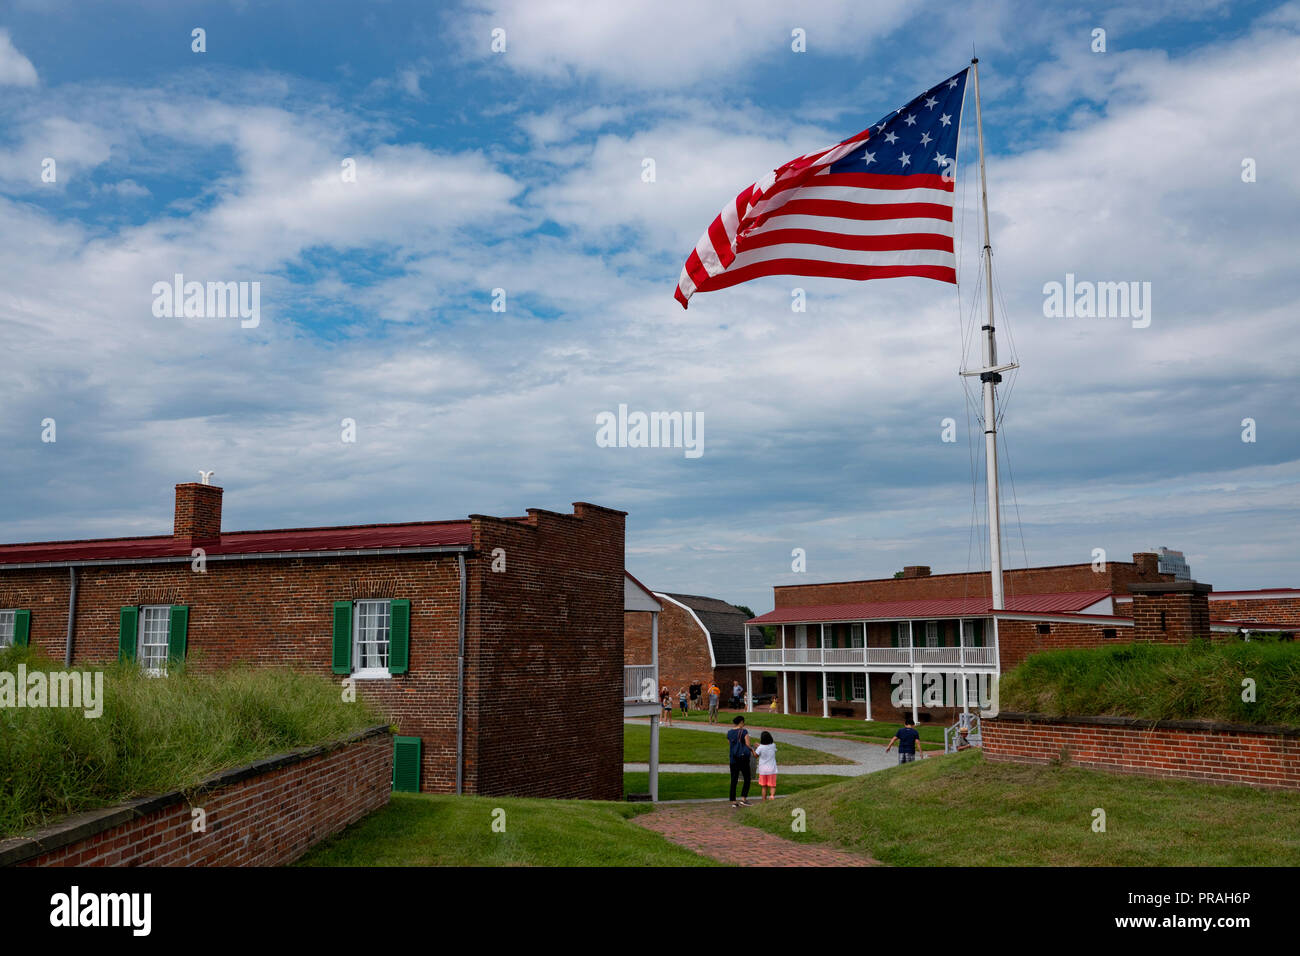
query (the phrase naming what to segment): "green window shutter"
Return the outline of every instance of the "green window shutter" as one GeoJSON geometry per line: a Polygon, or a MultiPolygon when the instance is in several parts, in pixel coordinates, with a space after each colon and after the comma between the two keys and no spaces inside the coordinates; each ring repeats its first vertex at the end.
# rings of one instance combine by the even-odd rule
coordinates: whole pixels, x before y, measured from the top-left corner
{"type": "Polygon", "coordinates": [[[974,620],[969,632],[970,645],[976,647],[983,647],[983,620],[974,620]]]}
{"type": "Polygon", "coordinates": [[[13,635],[13,646],[27,646],[29,642],[30,626],[30,610],[21,609],[15,611],[13,635]]]}
{"type": "Polygon", "coordinates": [[[170,608],[168,641],[168,664],[178,664],[184,661],[186,654],[188,619],[188,606],[174,606],[170,608]]]}
{"type": "Polygon", "coordinates": [[[389,668],[390,674],[402,674],[408,672],[409,662],[409,644],[410,600],[390,600],[390,631],[389,668]]]}
{"type": "Polygon", "coordinates": [[[422,740],[418,737],[394,736],[393,790],[399,792],[409,792],[418,793],[420,788],[421,749],[422,740]]]}
{"type": "Polygon", "coordinates": [[[134,661],[136,657],[138,636],[138,620],[139,610],[137,606],[120,608],[119,629],[119,660],[124,661],[134,661]]]}
{"type": "Polygon", "coordinates": [[[819,674],[814,680],[816,687],[817,700],[823,700],[823,688],[822,681],[819,674]]]}
{"type": "Polygon", "coordinates": [[[892,646],[896,648],[900,647],[901,633],[901,622],[894,622],[891,636],[892,646]]]}
{"type": "Polygon", "coordinates": [[[352,601],[335,601],[333,608],[333,636],[332,669],[335,674],[350,674],[352,669],[351,663],[352,637],[352,601]]]}

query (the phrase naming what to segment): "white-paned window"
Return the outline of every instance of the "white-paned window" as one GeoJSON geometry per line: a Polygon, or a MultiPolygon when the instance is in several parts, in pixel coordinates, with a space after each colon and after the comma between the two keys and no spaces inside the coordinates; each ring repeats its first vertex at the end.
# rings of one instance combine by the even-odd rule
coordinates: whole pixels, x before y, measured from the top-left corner
{"type": "Polygon", "coordinates": [[[390,602],[386,600],[361,600],[354,603],[353,650],[354,672],[359,676],[389,676],[390,602]]]}
{"type": "Polygon", "coordinates": [[[939,646],[939,634],[937,621],[929,621],[925,623],[925,647],[935,647],[939,646]]]}
{"type": "Polygon", "coordinates": [[[15,609],[5,609],[0,611],[0,647],[10,646],[13,642],[16,613],[15,609]]]}
{"type": "Polygon", "coordinates": [[[152,676],[166,676],[169,640],[170,605],[144,606],[140,608],[138,627],[137,660],[141,667],[152,676]]]}
{"type": "Polygon", "coordinates": [[[864,646],[864,624],[860,623],[855,623],[850,625],[850,639],[849,646],[853,648],[860,648],[864,646]]]}
{"type": "Polygon", "coordinates": [[[865,701],[866,697],[866,675],[861,673],[856,673],[852,675],[852,701],[865,701]]]}

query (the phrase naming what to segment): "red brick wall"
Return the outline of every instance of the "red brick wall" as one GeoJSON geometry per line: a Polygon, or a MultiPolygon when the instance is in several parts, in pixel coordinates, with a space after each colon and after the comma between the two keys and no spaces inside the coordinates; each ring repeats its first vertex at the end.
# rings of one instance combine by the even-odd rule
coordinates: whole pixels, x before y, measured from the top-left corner
{"type": "Polygon", "coordinates": [[[622,715],[624,642],[624,512],[576,502],[573,516],[531,509],[527,523],[472,515],[475,556],[470,562],[470,606],[467,654],[473,665],[468,683],[468,715],[474,731],[467,735],[467,786],[476,793],[616,800],[622,796],[622,715]],[[493,549],[505,549],[506,572],[490,571],[493,549]]]}
{"type": "Polygon", "coordinates": [[[1131,643],[1134,639],[1134,627],[1121,624],[1098,624],[998,620],[999,659],[1004,673],[1024,661],[1026,657],[1035,652],[1049,650],[1089,648],[1121,643],[1131,643]],[[1103,629],[1112,628],[1116,631],[1116,639],[1103,639],[1103,629]],[[1051,632],[1045,636],[1038,633],[1038,623],[1047,624],[1051,632]]]}
{"type": "Polygon", "coordinates": [[[387,804],[391,794],[392,742],[387,728],[377,728],[348,742],[312,749],[275,760],[271,768],[257,773],[258,764],[219,775],[188,798],[180,792],[131,802],[110,810],[78,815],[32,836],[0,842],[0,865],[45,866],[279,866],[297,859],[315,844],[387,804]],[[205,810],[205,831],[194,833],[192,807],[205,810]],[[40,849],[78,837],[43,853],[40,849]]]}
{"type": "MultiPolygon", "coordinates": [[[[533,511],[525,523],[477,516],[472,519],[474,553],[467,558],[468,595],[465,690],[465,791],[618,800],[621,796],[623,617],[623,513],[590,505],[575,505],[575,516],[533,511]],[[506,548],[506,572],[491,572],[493,548],[506,548]]],[[[147,604],[188,604],[187,662],[197,669],[214,669],[240,661],[261,666],[286,666],[332,679],[333,601],[401,597],[411,601],[409,673],[356,682],[358,693],[398,726],[398,734],[422,737],[422,791],[451,792],[455,788],[459,588],[456,555],[423,555],[209,561],[201,574],[185,563],[79,568],[74,664],[117,659],[120,607],[147,604]]],[[[0,606],[31,609],[30,646],[56,658],[63,658],[67,625],[68,570],[4,569],[0,571],[0,606]]]]}
{"type": "MultiPolygon", "coordinates": [[[[422,737],[422,789],[438,793],[454,790],[458,579],[455,556],[394,555],[344,558],[208,561],[206,572],[193,572],[189,563],[79,568],[74,664],[112,661],[118,657],[120,607],[147,604],[188,605],[187,666],[208,671],[236,663],[289,667],[335,681],[343,679],[332,672],[333,601],[372,598],[403,598],[411,600],[410,668],[407,674],[356,682],[358,696],[373,702],[379,711],[398,725],[398,734],[422,737]]],[[[66,641],[68,578],[67,570],[5,569],[0,578],[0,606],[32,609],[29,646],[62,660],[66,641]]]]}
{"type": "MultiPolygon", "coordinates": [[[[907,578],[801,585],[778,586],[774,588],[775,608],[828,604],[856,603],[901,600],[945,599],[987,597],[989,593],[989,577],[986,572],[935,575],[907,578]]],[[[1127,562],[1108,562],[1105,571],[1098,572],[1089,564],[1010,570],[1004,571],[1004,588],[1007,595],[1103,590],[1126,593],[1128,584],[1137,581],[1171,581],[1174,576],[1140,569],[1136,564],[1127,562]]]]}
{"type": "Polygon", "coordinates": [[[1210,599],[1209,604],[1210,616],[1216,620],[1227,620],[1250,619],[1285,625],[1300,625],[1300,595],[1287,598],[1266,598],[1250,600],[1237,598],[1231,599],[1210,599]]]}
{"type": "Polygon", "coordinates": [[[625,612],[624,617],[624,662],[626,666],[650,664],[652,658],[652,612],[643,611],[641,612],[625,612]]]}
{"type": "Polygon", "coordinates": [[[1070,764],[1096,769],[1155,777],[1244,784],[1265,789],[1300,790],[1300,730],[1279,731],[1218,725],[1195,727],[1184,722],[1163,722],[1152,728],[1150,724],[1116,718],[1067,719],[1031,718],[1003,713],[996,719],[982,722],[984,756],[990,761],[1045,765],[1060,760],[1064,750],[1070,764]]]}

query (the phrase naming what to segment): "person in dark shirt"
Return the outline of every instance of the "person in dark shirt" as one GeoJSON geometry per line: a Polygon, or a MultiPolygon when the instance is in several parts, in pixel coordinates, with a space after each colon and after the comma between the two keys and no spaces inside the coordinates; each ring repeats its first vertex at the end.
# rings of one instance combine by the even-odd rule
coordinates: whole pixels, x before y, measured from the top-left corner
{"type": "Polygon", "coordinates": [[[898,743],[899,762],[900,764],[914,761],[920,751],[919,734],[915,729],[913,720],[910,716],[905,718],[905,726],[899,729],[886,747],[884,752],[888,753],[895,743],[898,743]]]}
{"type": "Polygon", "coordinates": [[[730,801],[732,807],[750,806],[747,799],[751,784],[751,755],[757,752],[748,735],[743,716],[737,715],[733,720],[733,729],[727,732],[730,770],[730,801]],[[739,776],[743,776],[743,789],[741,798],[738,802],[736,796],[737,782],[739,776]]]}

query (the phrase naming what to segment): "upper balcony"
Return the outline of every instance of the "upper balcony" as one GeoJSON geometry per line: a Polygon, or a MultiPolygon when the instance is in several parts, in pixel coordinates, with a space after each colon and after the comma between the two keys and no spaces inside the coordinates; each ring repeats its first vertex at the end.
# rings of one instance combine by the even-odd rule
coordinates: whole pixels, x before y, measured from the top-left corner
{"type": "Polygon", "coordinates": [[[960,667],[986,668],[995,666],[997,662],[996,648],[976,646],[952,647],[860,647],[750,648],[747,653],[747,665],[752,668],[763,667],[825,669],[852,667],[908,668],[919,666],[923,668],[960,667]]]}

